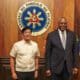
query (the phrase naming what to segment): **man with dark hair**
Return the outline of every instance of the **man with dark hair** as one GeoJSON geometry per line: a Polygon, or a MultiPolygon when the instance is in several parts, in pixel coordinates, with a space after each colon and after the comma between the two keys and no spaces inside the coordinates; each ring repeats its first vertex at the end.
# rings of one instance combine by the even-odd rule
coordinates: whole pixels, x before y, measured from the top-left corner
{"type": "Polygon", "coordinates": [[[31,36],[32,30],[30,28],[26,27],[21,31],[22,33],[22,37],[23,39],[22,40],[15,43],[12,48],[10,52],[10,65],[12,76],[13,79],[26,80],[35,80],[36,77],[37,79],[38,73],[38,59],[40,55],[38,45],[37,43],[31,40],[31,36]]]}
{"type": "Polygon", "coordinates": [[[32,29],[30,27],[26,27],[22,29],[21,32],[24,33],[24,31],[28,29],[32,32],[32,29]]]}
{"type": "Polygon", "coordinates": [[[71,80],[72,74],[77,74],[78,70],[77,57],[78,59],[78,53],[76,49],[76,38],[75,34],[71,31],[67,29],[67,20],[63,17],[61,18],[60,19],[58,23],[58,29],[48,34],[46,46],[45,56],[46,62],[46,70],[47,68],[46,73],[48,76],[51,76],[51,80],[71,80]]]}

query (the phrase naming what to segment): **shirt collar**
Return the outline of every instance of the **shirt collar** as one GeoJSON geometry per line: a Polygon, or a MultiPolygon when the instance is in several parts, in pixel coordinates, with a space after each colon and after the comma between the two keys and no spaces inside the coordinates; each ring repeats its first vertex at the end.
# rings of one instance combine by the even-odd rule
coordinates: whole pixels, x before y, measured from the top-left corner
{"type": "MultiPolygon", "coordinates": [[[[62,31],[60,29],[57,30],[61,33],[62,31]]],[[[65,30],[62,32],[66,33],[66,30],[65,30]]]]}
{"type": "Polygon", "coordinates": [[[32,40],[29,41],[31,42],[28,42],[23,39],[23,43],[26,44],[32,44],[32,40]]]}

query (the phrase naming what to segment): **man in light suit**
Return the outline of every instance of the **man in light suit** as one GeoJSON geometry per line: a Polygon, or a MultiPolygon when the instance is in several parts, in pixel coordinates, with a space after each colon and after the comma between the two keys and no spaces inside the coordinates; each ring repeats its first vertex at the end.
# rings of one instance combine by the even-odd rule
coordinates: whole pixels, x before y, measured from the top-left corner
{"type": "Polygon", "coordinates": [[[48,76],[51,76],[51,80],[71,80],[72,73],[73,74],[77,74],[78,72],[78,68],[77,59],[78,53],[76,49],[76,38],[75,34],[71,31],[67,29],[67,20],[63,17],[61,18],[60,19],[58,23],[58,29],[48,34],[46,45],[45,57],[46,61],[46,70],[47,68],[46,73],[48,76]]]}

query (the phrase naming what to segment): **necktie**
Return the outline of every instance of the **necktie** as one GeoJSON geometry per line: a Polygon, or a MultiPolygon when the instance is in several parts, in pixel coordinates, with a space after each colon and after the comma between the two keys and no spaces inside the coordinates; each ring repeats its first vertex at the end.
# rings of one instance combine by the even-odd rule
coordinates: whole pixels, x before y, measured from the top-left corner
{"type": "Polygon", "coordinates": [[[66,38],[63,30],[62,35],[62,43],[64,50],[65,48],[66,42],[66,38]]]}

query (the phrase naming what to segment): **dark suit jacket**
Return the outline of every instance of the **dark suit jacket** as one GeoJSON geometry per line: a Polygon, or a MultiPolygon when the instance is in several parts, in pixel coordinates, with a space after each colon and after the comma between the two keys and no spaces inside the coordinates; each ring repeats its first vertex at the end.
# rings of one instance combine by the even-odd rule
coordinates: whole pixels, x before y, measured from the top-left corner
{"type": "Polygon", "coordinates": [[[72,68],[75,67],[77,67],[77,62],[76,64],[77,60],[78,52],[77,53],[76,46],[76,37],[74,33],[72,31],[66,30],[67,32],[66,47],[66,49],[63,48],[60,38],[58,30],[56,30],[48,34],[46,45],[46,51],[45,55],[46,63],[46,68],[49,69],[53,70],[53,72],[58,73],[60,73],[63,68],[64,62],[65,60],[66,62],[67,68],[69,72],[72,72],[72,68]]]}

